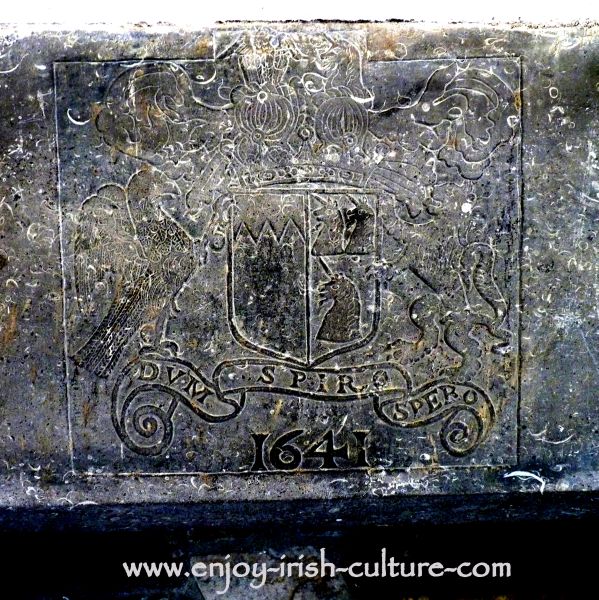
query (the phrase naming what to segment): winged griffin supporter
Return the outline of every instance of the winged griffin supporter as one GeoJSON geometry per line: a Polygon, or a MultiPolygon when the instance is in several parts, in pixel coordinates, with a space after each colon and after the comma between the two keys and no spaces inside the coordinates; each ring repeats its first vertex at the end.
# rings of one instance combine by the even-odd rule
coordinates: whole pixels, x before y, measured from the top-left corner
{"type": "Polygon", "coordinates": [[[102,105],[96,108],[95,122],[97,129],[116,157],[121,153],[136,159],[140,167],[124,185],[110,184],[103,186],[82,204],[75,239],[75,280],[78,301],[83,314],[91,318],[103,315],[102,320],[90,337],[73,357],[76,363],[102,377],[108,376],[128,343],[141,331],[143,340],[150,346],[160,343],[165,321],[176,297],[203,258],[215,224],[210,220],[210,207],[216,196],[209,188],[210,177],[218,176],[209,152],[214,149],[213,136],[208,123],[198,117],[198,104],[193,98],[189,77],[181,68],[171,64],[150,64],[128,70],[114,81],[102,105]]]}

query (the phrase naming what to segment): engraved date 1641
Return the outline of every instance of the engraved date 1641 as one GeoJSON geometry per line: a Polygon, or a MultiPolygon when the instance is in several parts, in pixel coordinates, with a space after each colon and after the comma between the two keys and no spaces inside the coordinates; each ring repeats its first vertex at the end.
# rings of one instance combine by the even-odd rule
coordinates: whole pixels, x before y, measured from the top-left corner
{"type": "Polygon", "coordinates": [[[302,429],[293,429],[273,438],[270,433],[253,433],[252,438],[254,442],[254,461],[251,471],[285,470],[290,471],[305,468],[332,469],[350,466],[355,468],[368,467],[366,452],[366,440],[370,431],[351,431],[341,444],[336,438],[340,435],[330,429],[304,449],[295,441],[308,432],[302,429]]]}

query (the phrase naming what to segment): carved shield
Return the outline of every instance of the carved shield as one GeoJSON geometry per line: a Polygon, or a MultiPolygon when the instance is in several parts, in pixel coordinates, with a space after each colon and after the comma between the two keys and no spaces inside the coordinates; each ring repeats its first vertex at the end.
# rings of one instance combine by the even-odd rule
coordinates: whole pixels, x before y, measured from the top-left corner
{"type": "Polygon", "coordinates": [[[375,335],[380,315],[380,287],[371,267],[379,255],[378,196],[373,192],[350,189],[327,190],[297,187],[273,190],[235,193],[229,238],[228,312],[232,332],[238,342],[249,349],[303,366],[315,366],[339,354],[357,349],[368,343],[375,335]]]}

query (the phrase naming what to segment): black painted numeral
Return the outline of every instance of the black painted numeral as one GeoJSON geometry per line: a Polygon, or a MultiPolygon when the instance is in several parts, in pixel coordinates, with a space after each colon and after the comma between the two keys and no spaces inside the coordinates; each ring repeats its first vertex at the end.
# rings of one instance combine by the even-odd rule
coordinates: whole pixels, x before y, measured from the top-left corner
{"type": "Polygon", "coordinates": [[[303,451],[294,440],[307,432],[302,429],[295,429],[286,432],[269,441],[271,434],[259,433],[251,433],[254,444],[254,460],[251,470],[256,471],[281,470],[286,471],[292,471],[304,466],[313,467],[312,461],[316,459],[321,463],[316,468],[323,469],[333,469],[340,468],[339,460],[342,459],[349,462],[348,467],[368,467],[366,447],[366,441],[370,431],[350,431],[342,444],[336,439],[342,436],[330,429],[312,443],[303,451]],[[303,464],[307,458],[309,464],[303,464]]]}
{"type": "Polygon", "coordinates": [[[336,462],[336,458],[340,458],[349,459],[349,448],[347,442],[339,447],[335,447],[334,435],[332,430],[328,430],[321,438],[308,447],[304,454],[305,457],[312,458],[318,458],[322,460],[320,467],[325,469],[338,468],[339,465],[336,462]]]}
{"type": "Polygon", "coordinates": [[[254,462],[251,469],[253,471],[262,471],[267,470],[264,461],[264,445],[266,440],[269,436],[269,434],[255,433],[250,434],[253,438],[255,451],[254,456],[254,462]]]}
{"type": "Polygon", "coordinates": [[[303,433],[303,430],[292,430],[278,437],[272,446],[269,453],[270,462],[275,470],[294,470],[301,466],[302,460],[302,454],[300,449],[290,442],[303,433]]]}
{"type": "Polygon", "coordinates": [[[354,466],[357,467],[362,467],[366,468],[369,467],[367,460],[366,453],[366,439],[370,432],[368,431],[353,431],[353,434],[356,441],[356,456],[354,466]]]}

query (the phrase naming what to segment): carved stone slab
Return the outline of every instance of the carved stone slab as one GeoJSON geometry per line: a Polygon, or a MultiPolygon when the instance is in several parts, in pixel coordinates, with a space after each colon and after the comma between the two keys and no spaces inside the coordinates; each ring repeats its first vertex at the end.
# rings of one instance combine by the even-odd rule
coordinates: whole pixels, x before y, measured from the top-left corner
{"type": "Polygon", "coordinates": [[[303,34],[258,30],[226,34],[215,49],[217,59],[200,61],[148,61],[141,64],[66,62],[55,64],[65,302],[73,456],[78,470],[202,472],[386,467],[401,468],[426,464],[511,464],[515,461],[518,376],[519,184],[519,58],[368,62],[364,34],[349,32],[303,34]]]}
{"type": "Polygon", "coordinates": [[[0,91],[3,147],[2,332],[7,391],[2,414],[9,479],[25,455],[48,474],[48,502],[65,486],[78,498],[100,499],[112,491],[138,500],[220,499],[225,488],[236,499],[275,495],[289,499],[311,496],[435,491],[439,493],[507,491],[539,482],[578,489],[577,477],[592,477],[597,462],[596,437],[597,330],[595,233],[599,201],[596,144],[599,75],[591,62],[599,47],[594,28],[553,30],[547,37],[529,30],[434,30],[410,25],[223,26],[207,33],[143,32],[130,38],[101,33],[58,34],[52,41],[6,33],[0,91]],[[198,491],[198,475],[210,491],[198,491]],[[561,468],[573,479],[559,482],[561,468]]]}

